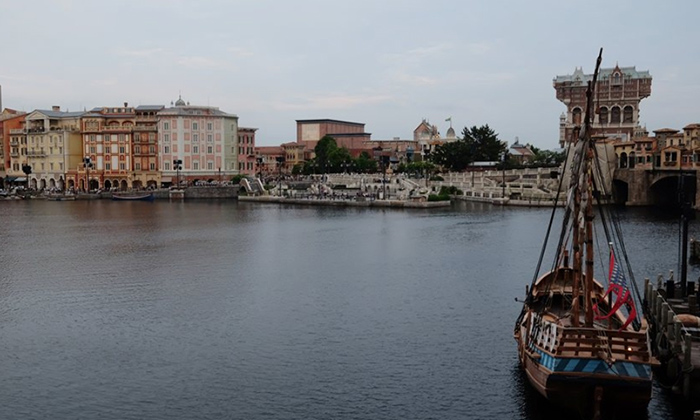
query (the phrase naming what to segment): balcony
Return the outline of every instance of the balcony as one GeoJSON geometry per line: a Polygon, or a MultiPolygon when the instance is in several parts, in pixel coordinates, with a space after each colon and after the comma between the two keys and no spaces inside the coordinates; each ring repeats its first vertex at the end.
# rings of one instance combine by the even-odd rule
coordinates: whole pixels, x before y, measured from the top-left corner
{"type": "Polygon", "coordinates": [[[140,131],[138,132],[149,131],[156,132],[157,130],[157,126],[153,125],[135,125],[137,126],[133,126],[133,131],[140,131]]]}
{"type": "Polygon", "coordinates": [[[46,157],[47,155],[45,151],[28,151],[27,154],[28,157],[46,157]]]}
{"type": "Polygon", "coordinates": [[[15,147],[19,146],[19,141],[15,140],[11,140],[10,142],[10,146],[15,146],[15,147]]]}
{"type": "Polygon", "coordinates": [[[10,129],[10,134],[25,134],[25,130],[23,129],[10,129]]]}
{"type": "Polygon", "coordinates": [[[19,158],[20,155],[19,152],[10,152],[10,156],[15,158],[19,158]]]}
{"type": "Polygon", "coordinates": [[[104,132],[129,132],[132,130],[133,126],[106,126],[101,130],[104,132]]]}

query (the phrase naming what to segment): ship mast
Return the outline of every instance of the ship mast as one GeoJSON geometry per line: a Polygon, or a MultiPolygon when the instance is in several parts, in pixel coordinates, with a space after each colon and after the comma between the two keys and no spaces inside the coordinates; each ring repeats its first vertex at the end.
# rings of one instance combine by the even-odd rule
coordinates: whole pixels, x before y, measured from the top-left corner
{"type": "Polygon", "coordinates": [[[585,254],[586,258],[585,265],[585,283],[584,287],[585,299],[585,327],[592,327],[594,316],[593,311],[594,261],[593,238],[593,211],[592,178],[591,163],[594,157],[593,149],[594,145],[591,139],[590,131],[593,91],[595,89],[599,70],[602,59],[602,48],[601,48],[597,59],[594,73],[591,81],[589,81],[586,93],[587,102],[583,128],[580,139],[584,141],[584,164],[582,168],[585,182],[579,184],[579,192],[585,194],[585,254]],[[581,191],[580,188],[585,188],[585,191],[581,191]]]}

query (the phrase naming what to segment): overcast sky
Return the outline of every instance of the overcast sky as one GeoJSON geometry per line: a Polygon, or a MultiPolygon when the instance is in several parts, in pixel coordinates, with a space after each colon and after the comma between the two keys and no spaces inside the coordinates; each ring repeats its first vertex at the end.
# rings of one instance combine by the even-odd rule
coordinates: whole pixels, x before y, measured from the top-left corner
{"type": "Polygon", "coordinates": [[[650,131],[666,127],[679,129],[689,123],[700,122],[700,1],[583,1],[357,0],[347,1],[325,0],[123,0],[119,1],[83,0],[37,0],[30,2],[0,0],[1,59],[0,72],[4,107],[28,111],[59,105],[70,112],[98,106],[169,104],[180,95],[194,105],[211,105],[239,116],[239,125],[258,128],[257,145],[273,145],[296,140],[296,119],[330,118],[365,123],[373,139],[412,138],[412,131],[425,117],[445,134],[450,116],[458,134],[466,126],[489,124],[502,139],[512,143],[515,137],[542,148],[557,148],[559,116],[566,108],[556,100],[552,80],[556,75],[571,74],[578,65],[590,74],[600,47],[604,48],[603,67],[634,66],[639,70],[649,70],[653,78],[651,96],[641,102],[641,121],[650,131]]]}

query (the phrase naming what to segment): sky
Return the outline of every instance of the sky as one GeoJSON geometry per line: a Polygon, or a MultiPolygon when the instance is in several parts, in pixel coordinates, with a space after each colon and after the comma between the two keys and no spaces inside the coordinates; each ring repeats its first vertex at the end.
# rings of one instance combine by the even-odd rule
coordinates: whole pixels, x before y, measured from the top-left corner
{"type": "Polygon", "coordinates": [[[121,105],[169,105],[180,96],[193,105],[209,105],[239,116],[239,126],[257,128],[256,145],[267,146],[296,141],[296,120],[325,118],[364,123],[373,140],[410,139],[423,118],[429,120],[444,137],[451,120],[458,135],[463,128],[487,124],[511,145],[515,139],[547,150],[558,147],[559,117],[567,108],[556,100],[551,80],[558,75],[570,74],[578,67],[591,74],[599,49],[603,48],[603,67],[632,66],[652,73],[652,95],[641,102],[640,119],[649,131],[700,122],[700,1],[619,0],[614,1],[391,0],[137,0],[37,0],[30,2],[0,0],[0,81],[3,107],[29,111],[57,106],[70,111],[121,105]]]}

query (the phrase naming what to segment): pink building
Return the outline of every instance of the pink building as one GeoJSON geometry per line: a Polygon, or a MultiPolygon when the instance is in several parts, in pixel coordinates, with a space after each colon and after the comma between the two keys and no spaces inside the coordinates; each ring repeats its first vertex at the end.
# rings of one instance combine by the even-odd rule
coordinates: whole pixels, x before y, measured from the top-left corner
{"type": "Polygon", "coordinates": [[[238,156],[238,116],[220,111],[217,107],[201,106],[191,106],[180,97],[174,105],[158,112],[159,154],[159,166],[162,171],[162,181],[165,185],[177,183],[176,178],[189,183],[196,181],[224,181],[239,173],[238,156]],[[181,162],[178,166],[174,161],[181,162]]]}

